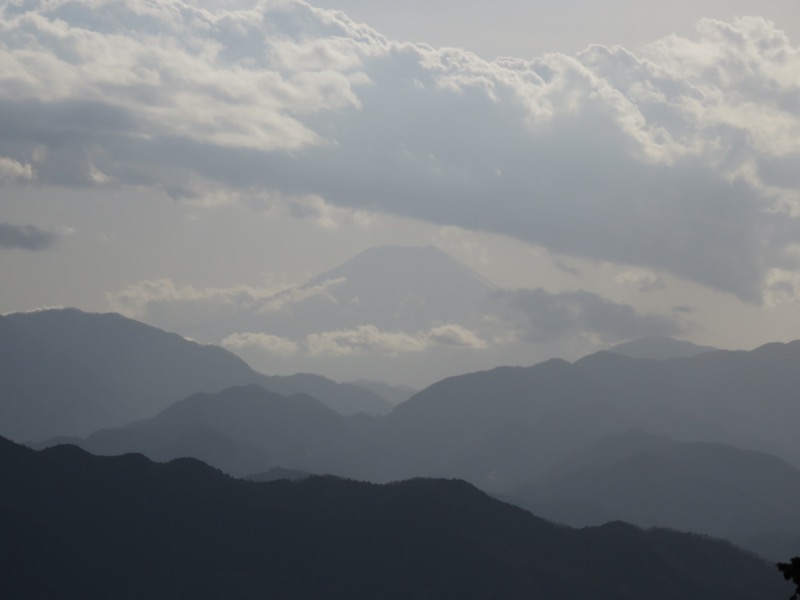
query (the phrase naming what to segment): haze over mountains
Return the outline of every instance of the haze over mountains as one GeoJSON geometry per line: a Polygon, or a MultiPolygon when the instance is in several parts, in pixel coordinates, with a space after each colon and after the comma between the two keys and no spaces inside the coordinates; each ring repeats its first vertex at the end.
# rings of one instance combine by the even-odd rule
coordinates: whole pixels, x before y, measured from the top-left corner
{"type": "Polygon", "coordinates": [[[347,418],[322,405],[319,401],[305,394],[295,394],[288,397],[268,391],[257,385],[230,388],[216,394],[198,393],[172,405],[152,418],[133,423],[123,428],[99,430],[83,440],[69,440],[94,453],[116,455],[137,451],[159,461],[192,456],[234,475],[245,476],[277,467],[366,479],[378,479],[381,464],[368,437],[370,432],[361,419],[347,418]]]}
{"type": "MultiPolygon", "coordinates": [[[[710,442],[677,442],[665,436],[629,432],[612,436],[585,448],[550,468],[543,477],[510,493],[506,498],[542,517],[576,526],[596,525],[619,519],[642,526],[667,526],[684,531],[695,531],[729,539],[748,547],[757,546],[757,537],[770,535],[785,539],[800,531],[800,470],[782,460],[767,454],[710,442]]],[[[764,545],[757,549],[769,552],[769,558],[780,560],[784,555],[775,540],[770,550],[764,545]]]]}
{"type": "Polygon", "coordinates": [[[367,379],[423,387],[446,376],[507,364],[532,364],[555,355],[575,359],[590,349],[606,348],[614,343],[644,335],[673,335],[682,332],[678,323],[670,316],[637,312],[627,305],[615,303],[584,291],[553,293],[540,289],[501,289],[437,247],[380,246],[367,249],[332,269],[309,278],[305,283],[272,294],[245,288],[234,293],[186,291],[156,285],[125,290],[111,297],[116,310],[203,342],[223,345],[265,373],[288,374],[300,371],[318,373],[340,380],[367,379]]]}
{"type": "MultiPolygon", "coordinates": [[[[773,553],[777,543],[794,544],[800,523],[791,508],[800,497],[793,473],[800,451],[793,425],[800,417],[794,391],[800,388],[800,342],[768,345],[750,352],[706,351],[690,358],[638,359],[604,351],[571,363],[556,359],[528,367],[506,367],[449,378],[424,389],[383,416],[353,415],[329,408],[336,397],[342,406],[374,392],[314,376],[272,377],[258,374],[226,351],[204,347],[115,315],[93,315],[69,310],[13,315],[0,319],[0,324],[41,343],[49,328],[75,337],[52,345],[76,363],[102,351],[109,375],[126,364],[130,389],[148,391],[142,404],[133,396],[103,396],[103,387],[81,396],[82,387],[58,394],[57,410],[46,410],[49,389],[29,388],[38,394],[4,396],[5,430],[54,431],[56,438],[36,444],[39,448],[68,440],[98,454],[142,453],[157,461],[192,456],[240,477],[280,468],[384,482],[421,476],[462,478],[488,491],[505,494],[528,488],[540,491],[519,493],[520,503],[541,506],[546,516],[579,524],[599,524],[604,519],[630,519],[638,523],[692,528],[746,543],[758,537],[772,536],[773,542],[757,546],[760,552],[773,553]],[[681,475],[682,470],[701,466],[733,476],[741,463],[741,490],[760,485],[764,494],[782,494],[788,507],[780,510],[756,497],[731,507],[729,519],[718,525],[707,516],[713,508],[692,495],[721,495],[713,476],[681,475]],[[653,456],[650,442],[626,448],[623,456],[581,479],[571,471],[558,471],[576,452],[600,457],[599,445],[634,428],[642,431],[643,441],[658,433],[675,439],[653,456]],[[618,483],[618,498],[637,499],[637,464],[653,482],[652,489],[682,489],[670,478],[706,480],[708,487],[686,484],[683,512],[658,512],[657,504],[641,497],[637,513],[622,501],[606,500],[591,485],[605,485],[605,476],[618,483]],[[196,393],[174,402],[162,390],[197,384],[164,367],[174,359],[176,364],[195,365],[205,373],[201,383],[243,378],[233,387],[196,393]],[[93,414],[96,422],[106,417],[105,398],[111,407],[121,401],[133,403],[125,409],[140,414],[127,425],[105,421],[92,434],[75,436],[70,419],[56,420],[53,415],[93,414]],[[760,457],[782,475],[765,482],[754,476],[765,469],[744,469],[751,457],[760,457]],[[213,379],[208,354],[221,357],[219,379],[213,379]],[[766,509],[776,517],[770,521],[752,516],[766,509]],[[138,353],[148,357],[137,370],[138,353]],[[597,506],[579,499],[596,496],[597,506]],[[553,488],[555,479],[571,482],[553,488]],[[28,402],[29,412],[18,410],[28,402]]],[[[43,352],[13,353],[16,363],[3,382],[10,391],[25,389],[26,376],[47,365],[49,346],[43,352]]],[[[71,381],[58,369],[44,379],[51,386],[71,381]]],[[[125,386],[108,377],[110,395],[125,386]]],[[[73,365],[53,358],[54,365],[73,365]]]]}
{"type": "Polygon", "coordinates": [[[101,599],[455,600],[783,600],[791,594],[783,574],[800,584],[800,106],[800,2],[725,0],[662,2],[418,2],[314,0],[0,0],[0,600],[101,599]],[[487,51],[487,37],[510,39],[515,27],[524,29],[528,47],[517,53],[487,51]],[[372,14],[413,26],[378,31],[372,14]],[[442,40],[456,29],[469,32],[466,49],[442,40]]]}
{"type": "Polygon", "coordinates": [[[340,384],[316,375],[268,376],[256,372],[237,356],[219,347],[191,342],[182,337],[115,314],[91,314],[72,309],[54,309],[27,313],[17,313],[0,317],[0,392],[0,434],[19,441],[34,440],[61,435],[86,435],[99,428],[123,424],[148,417],[197,391],[220,391],[230,386],[253,383],[288,394],[307,391],[323,402],[346,414],[361,412],[376,414],[388,412],[392,405],[371,391],[347,384],[340,384]]]}
{"type": "Polygon", "coordinates": [[[141,302],[138,297],[118,297],[115,306],[157,326],[170,327],[191,338],[221,345],[239,354],[260,370],[271,373],[293,373],[299,370],[333,375],[340,379],[383,379],[398,383],[435,379],[442,370],[452,372],[462,360],[485,361],[478,351],[488,347],[477,331],[495,286],[444,252],[432,246],[422,247],[379,246],[367,250],[329,271],[316,275],[303,284],[263,297],[232,298],[221,307],[204,307],[202,300],[148,299],[134,310],[130,303],[141,302]]]}

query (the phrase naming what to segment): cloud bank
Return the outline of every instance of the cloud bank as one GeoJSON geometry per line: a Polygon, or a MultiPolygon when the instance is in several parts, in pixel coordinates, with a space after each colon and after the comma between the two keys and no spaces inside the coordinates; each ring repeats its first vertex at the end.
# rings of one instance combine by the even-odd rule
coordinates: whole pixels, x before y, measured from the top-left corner
{"type": "MultiPolygon", "coordinates": [[[[267,288],[236,287],[199,289],[178,285],[166,279],[135,284],[108,296],[113,309],[159,326],[170,326],[195,339],[220,344],[232,350],[275,357],[338,358],[369,354],[389,357],[422,353],[434,349],[459,349],[490,353],[504,350],[515,344],[579,343],[586,340],[603,345],[647,335],[674,335],[685,333],[683,324],[672,317],[640,312],[628,304],[618,303],[587,291],[549,292],[543,289],[492,289],[474,304],[475,312],[460,314],[461,322],[442,322],[419,310],[414,319],[393,320],[380,312],[368,313],[386,326],[375,325],[366,314],[351,323],[348,312],[323,312],[317,320],[309,321],[307,314],[297,309],[308,301],[321,298],[334,304],[340,303],[331,293],[342,280],[332,280],[316,285],[306,284],[271,294],[267,288]]],[[[387,313],[393,313],[396,308],[389,303],[381,303],[387,313]]],[[[426,306],[433,298],[420,296],[420,306],[426,306]]],[[[380,287],[385,283],[376,280],[373,285],[380,287]]]]}
{"type": "Polygon", "coordinates": [[[395,42],[337,12],[320,10],[298,1],[261,2],[250,8],[208,9],[173,0],[152,3],[139,0],[24,0],[0,4],[0,172],[14,173],[0,180],[83,186],[146,186],[201,204],[207,189],[236,201],[269,203],[275,198],[315,198],[315,215],[329,206],[389,213],[435,223],[507,235],[563,255],[595,259],[673,275],[759,303],[769,291],[792,285],[800,260],[792,245],[800,236],[800,50],[773,24],[757,17],[728,23],[704,19],[691,39],[674,36],[655,41],[636,55],[623,48],[594,46],[575,56],[549,55],[533,60],[503,59],[488,62],[464,50],[395,42]]]}
{"type": "Polygon", "coordinates": [[[492,295],[490,306],[491,319],[497,323],[499,331],[505,331],[504,339],[517,340],[533,343],[546,343],[569,337],[590,335],[602,342],[611,343],[643,336],[671,336],[681,333],[680,324],[671,319],[660,315],[638,313],[632,306],[614,302],[592,293],[584,291],[550,293],[542,289],[529,290],[501,290],[492,295]]]}

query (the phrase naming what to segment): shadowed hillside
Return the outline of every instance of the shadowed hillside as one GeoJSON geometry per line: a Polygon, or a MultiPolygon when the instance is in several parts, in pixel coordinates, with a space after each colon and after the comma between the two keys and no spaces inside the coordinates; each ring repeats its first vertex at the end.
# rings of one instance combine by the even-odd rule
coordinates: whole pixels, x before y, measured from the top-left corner
{"type": "Polygon", "coordinates": [[[192,459],[157,465],[138,455],[104,458],[91,456],[72,446],[59,446],[39,453],[0,439],[0,476],[4,482],[0,518],[0,593],[3,598],[210,598],[355,599],[498,599],[535,598],[546,600],[587,597],[597,600],[782,600],[789,592],[772,567],[724,543],[665,531],[645,532],[621,523],[579,532],[549,524],[520,509],[496,501],[464,482],[421,479],[383,486],[315,476],[298,482],[256,483],[232,479],[192,459]]]}
{"type": "Polygon", "coordinates": [[[138,451],[153,459],[164,461],[182,457],[194,457],[234,475],[245,476],[275,467],[284,467],[316,473],[328,473],[347,476],[376,477],[375,456],[361,420],[345,417],[326,407],[310,396],[299,394],[286,397],[254,385],[230,388],[216,394],[198,393],[172,405],[152,418],[131,424],[123,428],[101,430],[76,443],[90,452],[109,456],[138,451]]]}
{"type": "MultiPolygon", "coordinates": [[[[668,526],[679,530],[700,532],[734,540],[757,551],[764,552],[766,544],[754,542],[779,532],[800,532],[800,470],[773,456],[720,444],[700,442],[687,443],[635,432],[610,437],[592,445],[552,468],[546,476],[507,495],[508,499],[544,517],[575,526],[598,525],[611,520],[622,520],[644,526],[668,526]]],[[[790,554],[779,552],[777,543],[767,555],[777,560],[790,554]]]]}
{"type": "Polygon", "coordinates": [[[217,346],[197,344],[182,337],[118,315],[86,313],[73,309],[55,309],[28,313],[14,313],[0,319],[0,433],[20,442],[58,436],[86,435],[100,428],[121,425],[148,417],[195,392],[216,392],[235,385],[256,383],[284,394],[308,393],[343,415],[363,412],[378,414],[387,412],[392,408],[384,399],[370,391],[356,386],[340,384],[316,375],[266,376],[253,370],[237,356],[217,346]]]}

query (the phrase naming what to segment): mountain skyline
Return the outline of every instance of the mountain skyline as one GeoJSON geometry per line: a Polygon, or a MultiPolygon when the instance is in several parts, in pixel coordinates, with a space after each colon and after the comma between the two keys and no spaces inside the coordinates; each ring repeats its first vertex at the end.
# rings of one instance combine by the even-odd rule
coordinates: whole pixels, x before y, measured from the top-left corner
{"type": "Polygon", "coordinates": [[[83,436],[102,428],[125,425],[149,417],[195,392],[217,392],[232,386],[256,383],[277,393],[288,395],[303,393],[310,394],[327,407],[342,414],[383,414],[391,411],[392,405],[375,392],[349,384],[337,383],[319,375],[299,374],[288,376],[265,375],[256,371],[232,353],[218,346],[200,344],[117,314],[92,314],[73,309],[53,309],[28,313],[17,313],[0,317],[0,434],[18,441],[33,441],[55,436],[83,436]]]}
{"type": "Polygon", "coordinates": [[[771,566],[725,542],[663,530],[644,531],[620,522],[581,531],[552,524],[490,497],[464,482],[418,479],[382,486],[328,477],[316,477],[260,483],[233,479],[192,458],[158,465],[139,455],[98,458],[69,445],[36,452],[0,438],[0,475],[8,484],[0,526],[0,556],[7,567],[0,575],[0,590],[5,598],[107,598],[111,590],[119,598],[164,596],[170,598],[348,598],[513,599],[533,596],[549,600],[587,596],[601,600],[631,599],[740,600],[783,598],[789,589],[771,566]]]}
{"type": "Polygon", "coordinates": [[[800,550],[800,512],[793,510],[800,495],[800,451],[794,431],[800,343],[769,344],[748,352],[710,350],[663,338],[642,338],[639,350],[657,349],[662,358],[628,356],[604,350],[571,363],[556,358],[528,367],[503,367],[446,378],[396,404],[376,404],[370,395],[388,386],[341,384],[314,375],[268,376],[256,372],[224,350],[200,345],[117,315],[90,315],[74,310],[12,315],[0,319],[0,342],[7,346],[1,408],[3,433],[42,448],[69,442],[100,456],[137,452],[160,462],[190,456],[238,477],[258,476],[278,469],[385,482],[421,476],[463,479],[552,519],[576,525],[597,524],[616,519],[719,535],[774,558],[800,550]],[[208,389],[174,401],[167,390],[201,385],[208,389]],[[71,429],[76,422],[97,430],[76,437],[71,429]],[[122,403],[130,422],[108,418],[122,403]],[[104,387],[91,391],[93,378],[105,373],[104,387]],[[76,378],[91,385],[77,392],[68,386],[76,378]],[[25,437],[32,431],[50,431],[50,439],[25,437]],[[47,372],[48,387],[39,389],[37,373],[47,372]],[[23,344],[16,331],[34,334],[23,344]],[[154,364],[167,368],[157,379],[154,364]],[[205,379],[186,377],[193,372],[202,373],[205,379]],[[29,340],[40,343],[28,351],[29,340]],[[56,362],[47,362],[56,349],[56,362]],[[28,390],[17,398],[14,390],[28,390]]]}
{"type": "Polygon", "coordinates": [[[453,0],[0,0],[0,479],[0,578],[1,598],[310,598],[700,600],[786,598],[790,590],[765,557],[791,578],[800,560],[800,161],[800,2],[783,0],[566,1],[453,0]]]}
{"type": "MultiPolygon", "coordinates": [[[[0,314],[66,305],[92,312],[121,311],[178,332],[192,319],[194,331],[221,339],[220,325],[241,307],[256,306],[377,246],[437,247],[505,292],[496,308],[515,314],[509,328],[518,343],[492,364],[532,364],[556,355],[569,360],[640,335],[670,335],[704,346],[736,350],[800,338],[798,312],[798,133],[799,8],[795,3],[704,0],[649,9],[613,3],[600,10],[582,0],[566,9],[505,0],[503,11],[478,2],[465,11],[451,1],[394,8],[385,2],[315,6],[298,1],[254,4],[238,0],[165,1],[160,9],[132,0],[87,5],[73,0],[0,2],[4,83],[0,92],[0,271],[5,282],[0,314]],[[415,10],[452,18],[410,19],[415,10]],[[527,37],[525,53],[512,52],[527,37]]],[[[341,351],[342,341],[384,340],[395,331],[408,349],[439,339],[459,340],[461,351],[433,350],[403,369],[418,380],[381,370],[378,379],[421,386],[447,375],[490,366],[463,345],[491,344],[483,334],[454,331],[362,329],[362,324],[306,334],[323,336],[317,352],[341,351]]],[[[316,368],[290,367],[287,355],[304,351],[308,340],[236,326],[228,343],[271,342],[283,374],[316,368]]],[[[346,381],[372,375],[338,365],[335,378],[346,381]]]]}

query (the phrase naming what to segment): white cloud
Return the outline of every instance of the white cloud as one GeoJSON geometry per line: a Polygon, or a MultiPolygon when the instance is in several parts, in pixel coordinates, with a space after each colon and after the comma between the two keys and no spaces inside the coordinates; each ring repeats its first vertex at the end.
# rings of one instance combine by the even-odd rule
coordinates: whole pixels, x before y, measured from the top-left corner
{"type": "MultiPolygon", "coordinates": [[[[102,110],[97,116],[100,133],[124,133],[147,139],[153,136],[174,136],[223,147],[292,150],[320,142],[320,138],[293,115],[357,106],[358,100],[351,88],[363,80],[348,72],[360,66],[355,40],[344,40],[340,61],[325,68],[322,64],[305,65],[283,72],[280,56],[269,57],[288,42],[284,38],[271,45],[256,10],[214,11],[195,8],[186,3],[170,0],[153,4],[130,1],[79,2],[72,0],[4,4],[1,28],[5,44],[0,54],[2,98],[10,101],[32,99],[47,103],[79,101],[96,103],[102,110]]],[[[291,19],[296,11],[290,2],[260,6],[271,15],[291,19]]],[[[61,122],[62,129],[72,126],[61,122]]]]}
{"type": "Polygon", "coordinates": [[[488,348],[486,343],[470,330],[462,326],[454,324],[437,325],[428,331],[411,333],[400,331],[384,331],[373,325],[364,325],[353,329],[315,333],[307,336],[306,341],[309,356],[336,356],[368,353],[377,353],[388,356],[395,356],[401,354],[422,352],[438,345],[480,349],[488,348]]]}
{"type": "Polygon", "coordinates": [[[373,325],[364,325],[348,330],[336,330],[309,334],[303,339],[297,340],[265,333],[249,332],[231,334],[221,341],[223,346],[233,351],[262,351],[274,356],[291,357],[303,353],[309,357],[337,357],[361,354],[372,354],[391,357],[403,354],[424,352],[435,346],[451,346],[475,349],[485,349],[488,345],[473,332],[459,325],[450,324],[433,327],[429,332],[384,331],[373,325]]]}
{"type": "Polygon", "coordinates": [[[297,355],[300,349],[299,345],[295,342],[284,337],[261,333],[249,333],[235,333],[228,336],[221,342],[222,346],[233,351],[239,351],[247,349],[254,349],[262,351],[274,356],[287,357],[291,357],[297,355]]]}
{"type": "Polygon", "coordinates": [[[447,324],[434,327],[428,332],[426,336],[429,342],[444,345],[482,349],[487,348],[487,344],[474,333],[468,329],[459,325],[453,324],[447,324]]]}
{"type": "Polygon", "coordinates": [[[692,38],[673,36],[654,42],[636,54],[619,47],[594,46],[574,57],[555,54],[532,60],[504,59],[489,62],[463,50],[393,42],[337,12],[315,9],[301,2],[229,3],[230,9],[201,8],[175,0],[150,3],[134,1],[27,0],[0,4],[0,153],[17,172],[37,151],[36,180],[90,186],[137,185],[163,189],[175,197],[192,197],[206,180],[217,187],[211,203],[265,189],[258,201],[267,204],[293,199],[296,215],[314,218],[322,227],[334,227],[340,219],[333,206],[368,213],[382,211],[434,223],[502,234],[546,247],[555,254],[598,259],[689,279],[753,302],[760,302],[772,269],[799,270],[800,264],[786,249],[800,234],[800,192],[796,174],[800,153],[800,51],[775,25],[757,17],[726,23],[704,19],[692,38]]]}
{"type": "Polygon", "coordinates": [[[0,156],[0,183],[23,181],[28,181],[34,179],[34,172],[31,164],[24,164],[8,158],[0,156]]]}
{"type": "Polygon", "coordinates": [[[107,300],[112,310],[133,318],[140,318],[146,316],[149,308],[161,304],[180,304],[182,309],[186,309],[190,304],[194,306],[193,313],[198,307],[213,314],[217,311],[224,314],[224,306],[236,312],[255,310],[267,299],[271,298],[286,287],[282,285],[262,288],[245,285],[240,285],[228,288],[197,288],[193,286],[178,286],[170,277],[131,284],[120,291],[106,294],[107,300]],[[207,305],[211,305],[210,310],[207,305]]]}
{"type": "Polygon", "coordinates": [[[404,353],[415,352],[422,352],[428,348],[428,343],[423,337],[403,332],[393,332],[383,331],[372,325],[364,325],[354,329],[311,334],[307,337],[308,351],[309,356],[338,356],[359,353],[375,352],[386,355],[393,356],[404,353]]]}

